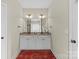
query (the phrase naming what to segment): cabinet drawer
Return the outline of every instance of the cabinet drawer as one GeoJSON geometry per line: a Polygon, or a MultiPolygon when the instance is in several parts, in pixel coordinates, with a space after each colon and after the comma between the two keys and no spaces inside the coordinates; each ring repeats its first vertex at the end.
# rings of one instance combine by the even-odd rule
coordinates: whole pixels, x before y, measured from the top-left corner
{"type": "Polygon", "coordinates": [[[20,39],[24,39],[28,40],[29,39],[33,39],[33,36],[20,36],[20,39]]]}
{"type": "Polygon", "coordinates": [[[39,39],[42,40],[50,40],[50,37],[48,36],[39,36],[39,39]]]}

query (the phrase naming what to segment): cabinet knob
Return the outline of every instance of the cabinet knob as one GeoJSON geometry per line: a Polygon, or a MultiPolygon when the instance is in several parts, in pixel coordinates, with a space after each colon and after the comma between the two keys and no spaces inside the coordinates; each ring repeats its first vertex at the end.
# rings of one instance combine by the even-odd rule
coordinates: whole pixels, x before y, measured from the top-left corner
{"type": "Polygon", "coordinates": [[[46,39],[41,39],[44,40],[46,39]]]}
{"type": "Polygon", "coordinates": [[[30,39],[25,39],[28,40],[30,39]]]}

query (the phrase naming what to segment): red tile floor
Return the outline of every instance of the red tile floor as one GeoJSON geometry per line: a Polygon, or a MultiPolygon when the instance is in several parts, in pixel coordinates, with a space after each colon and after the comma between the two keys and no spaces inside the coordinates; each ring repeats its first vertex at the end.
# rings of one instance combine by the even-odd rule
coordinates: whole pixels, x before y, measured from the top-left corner
{"type": "Polygon", "coordinates": [[[56,59],[56,58],[52,52],[51,50],[21,50],[21,51],[17,57],[16,59],[56,59]]]}

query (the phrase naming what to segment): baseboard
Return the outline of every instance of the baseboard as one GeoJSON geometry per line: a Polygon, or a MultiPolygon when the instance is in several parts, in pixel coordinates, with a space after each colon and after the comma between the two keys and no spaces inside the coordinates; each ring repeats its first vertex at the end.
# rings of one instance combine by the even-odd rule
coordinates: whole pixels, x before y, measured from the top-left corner
{"type": "Polygon", "coordinates": [[[55,53],[51,48],[52,53],[55,55],[56,59],[64,59],[62,58],[66,59],[69,59],[68,54],[69,53],[55,53]]]}
{"type": "Polygon", "coordinates": [[[12,59],[16,59],[16,58],[20,52],[20,49],[13,57],[12,55],[12,59]]]}

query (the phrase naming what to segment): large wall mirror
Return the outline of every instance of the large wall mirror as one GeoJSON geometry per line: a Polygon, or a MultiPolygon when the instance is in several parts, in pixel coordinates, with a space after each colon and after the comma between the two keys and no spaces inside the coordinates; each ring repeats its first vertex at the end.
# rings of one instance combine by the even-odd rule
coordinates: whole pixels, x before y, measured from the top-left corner
{"type": "Polygon", "coordinates": [[[31,19],[31,32],[41,32],[41,20],[38,18],[34,19],[31,19]]]}
{"type": "Polygon", "coordinates": [[[24,14],[23,12],[24,16],[24,18],[26,22],[25,24],[25,28],[26,28],[25,32],[46,32],[48,27],[47,28],[47,24],[48,20],[47,22],[48,18],[47,20],[48,16],[48,9],[41,9],[37,8],[39,9],[23,9],[24,14]]]}

